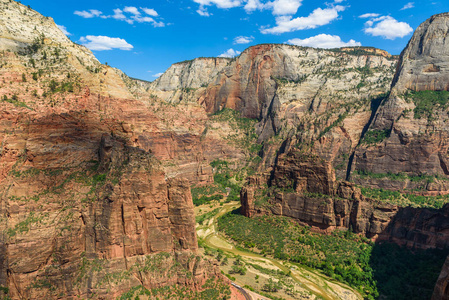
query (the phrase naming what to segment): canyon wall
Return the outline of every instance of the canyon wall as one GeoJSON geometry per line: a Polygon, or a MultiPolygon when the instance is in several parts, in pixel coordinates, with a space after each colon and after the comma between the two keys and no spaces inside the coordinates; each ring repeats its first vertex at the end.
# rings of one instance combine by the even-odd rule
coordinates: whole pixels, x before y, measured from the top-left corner
{"type": "Polygon", "coordinates": [[[221,156],[238,161],[244,159],[245,154],[217,135],[204,133],[210,120],[200,106],[187,104],[173,107],[147,93],[145,82],[133,80],[118,70],[99,63],[87,48],[73,43],[58,29],[52,20],[15,1],[1,0],[0,81],[0,280],[0,296],[14,299],[71,298],[115,298],[139,288],[151,293],[153,288],[187,289],[192,296],[208,288],[225,291],[228,285],[215,264],[199,255],[195,229],[195,218],[190,188],[192,184],[210,183],[213,179],[209,162],[221,156]]]}
{"type": "Polygon", "coordinates": [[[250,178],[248,185],[244,187],[241,194],[242,212],[247,217],[263,214],[273,214],[291,217],[305,225],[313,226],[316,230],[328,233],[333,230],[338,229],[351,230],[378,241],[388,241],[414,248],[439,248],[443,249],[449,246],[449,205],[445,205],[442,209],[427,209],[408,207],[401,207],[364,196],[361,191],[354,183],[343,181],[336,181],[334,172],[328,163],[316,156],[296,151],[281,155],[272,176],[267,183],[266,178],[250,178]]]}
{"type": "MultiPolygon", "coordinates": [[[[411,176],[430,175],[445,178],[449,175],[448,166],[448,128],[447,101],[449,62],[449,54],[447,44],[447,39],[449,27],[449,13],[444,13],[432,17],[418,27],[406,48],[401,55],[397,72],[393,81],[390,95],[380,107],[368,132],[374,135],[384,134],[372,143],[362,144],[356,151],[352,171],[352,176],[356,182],[360,182],[357,176],[357,172],[406,174],[411,176]]],[[[423,187],[429,191],[447,191],[449,187],[446,180],[442,180],[437,184],[430,184],[423,187]]],[[[379,187],[388,187],[388,182],[369,181],[365,183],[379,187]]]]}

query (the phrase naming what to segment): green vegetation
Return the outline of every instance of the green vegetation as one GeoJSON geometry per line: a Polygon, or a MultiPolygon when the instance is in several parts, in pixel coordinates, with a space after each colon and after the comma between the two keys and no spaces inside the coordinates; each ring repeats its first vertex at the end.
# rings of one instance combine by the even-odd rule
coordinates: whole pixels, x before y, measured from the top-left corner
{"type": "Polygon", "coordinates": [[[49,88],[51,93],[64,92],[68,92],[73,93],[74,91],[74,83],[72,82],[63,82],[59,83],[52,79],[49,84],[49,88]]]}
{"type": "Polygon", "coordinates": [[[216,170],[214,176],[214,182],[223,189],[229,192],[228,197],[228,201],[238,201],[240,198],[240,192],[242,185],[237,181],[236,177],[239,175],[234,171],[228,167],[228,162],[220,160],[216,160],[211,162],[211,166],[216,170]]]}
{"type": "Polygon", "coordinates": [[[307,79],[308,75],[305,75],[301,77],[300,78],[295,80],[293,79],[283,77],[277,78],[279,77],[270,77],[279,85],[286,84],[290,83],[299,84],[303,82],[307,79]]]}
{"type": "Polygon", "coordinates": [[[369,188],[361,187],[362,194],[368,198],[377,200],[391,204],[398,205],[402,207],[408,206],[417,207],[435,208],[437,209],[442,208],[445,204],[449,202],[449,195],[427,196],[418,195],[405,193],[401,193],[398,191],[393,191],[381,189],[373,189],[369,188]]]}
{"type": "Polygon", "coordinates": [[[17,107],[22,107],[27,108],[31,110],[31,108],[24,102],[18,100],[18,96],[14,94],[10,100],[6,95],[3,95],[3,97],[1,99],[2,102],[7,102],[12,104],[17,107]]]}
{"type": "Polygon", "coordinates": [[[364,77],[372,75],[373,73],[372,69],[368,66],[367,65],[363,67],[356,67],[355,70],[362,74],[364,77]]]}
{"type": "Polygon", "coordinates": [[[142,295],[142,299],[159,299],[157,300],[170,299],[177,299],[181,300],[186,299],[211,300],[209,299],[225,300],[230,298],[231,292],[228,285],[219,279],[211,278],[206,281],[206,283],[201,287],[202,291],[197,291],[192,288],[180,285],[175,285],[156,288],[149,290],[141,285],[134,287],[120,297],[116,298],[119,300],[132,300],[141,299],[138,297],[142,295]]]}
{"type": "Polygon", "coordinates": [[[375,173],[364,170],[358,170],[354,173],[361,177],[380,178],[387,178],[393,180],[400,180],[402,181],[409,180],[413,182],[420,182],[431,183],[435,181],[436,179],[441,180],[449,180],[448,178],[436,175],[428,175],[424,174],[416,175],[410,175],[403,173],[375,173]]]}
{"type": "MultiPolygon", "coordinates": [[[[376,48],[370,47],[348,47],[346,48],[341,48],[327,49],[330,51],[339,53],[342,52],[346,53],[350,55],[360,56],[364,55],[379,56],[384,56],[376,51],[375,52],[376,48]]],[[[390,57],[386,57],[386,59],[392,60],[396,59],[395,55],[390,57]]]]}
{"type": "Polygon", "coordinates": [[[214,216],[220,211],[220,208],[217,208],[207,213],[197,216],[196,217],[196,223],[203,225],[204,221],[209,220],[214,216]]]}
{"type": "Polygon", "coordinates": [[[214,121],[227,122],[230,126],[235,132],[234,134],[228,136],[227,139],[230,143],[243,149],[245,149],[251,153],[256,154],[260,151],[262,146],[256,142],[258,137],[255,131],[255,125],[258,120],[242,117],[238,111],[232,109],[226,108],[215,113],[211,118],[214,121]]]}
{"type": "Polygon", "coordinates": [[[372,250],[370,264],[373,270],[373,276],[377,283],[379,294],[387,299],[399,299],[410,300],[430,299],[435,285],[447,255],[447,250],[428,249],[428,250],[409,249],[401,247],[395,244],[385,243],[380,245],[375,245],[372,250]]]}
{"type": "Polygon", "coordinates": [[[218,220],[218,228],[239,245],[265,255],[301,264],[315,269],[319,269],[325,274],[340,281],[344,282],[359,290],[366,299],[374,299],[379,297],[379,293],[386,299],[429,299],[442,266],[447,255],[447,251],[426,250],[428,251],[409,250],[388,244],[376,245],[365,238],[348,231],[335,231],[329,235],[313,234],[308,227],[302,227],[288,218],[284,217],[265,216],[252,218],[247,218],[234,212],[225,215],[218,220]],[[405,291],[413,284],[413,292],[405,291]],[[424,277],[419,272],[425,274],[426,280],[419,280],[424,277]]]}
{"type": "Polygon", "coordinates": [[[385,130],[371,130],[366,132],[363,138],[362,143],[363,144],[376,144],[383,141],[384,140],[390,136],[391,130],[387,129],[383,129],[385,130]]]}
{"type": "Polygon", "coordinates": [[[269,278],[268,283],[263,286],[262,290],[266,292],[276,292],[282,287],[280,283],[275,281],[274,282],[272,278],[269,278]]]}
{"type": "Polygon", "coordinates": [[[224,195],[227,191],[221,188],[216,185],[209,185],[207,186],[196,186],[191,188],[193,203],[195,206],[199,206],[205,204],[207,204],[213,201],[219,201],[223,199],[223,193],[224,195]]]}
{"type": "Polygon", "coordinates": [[[411,91],[404,95],[405,100],[408,102],[412,101],[415,105],[414,114],[415,119],[427,118],[429,121],[434,119],[433,115],[435,111],[440,109],[445,110],[448,108],[449,100],[449,91],[421,91],[417,92],[411,91]]]}
{"type": "Polygon", "coordinates": [[[343,121],[347,116],[347,112],[344,113],[339,115],[337,119],[329,126],[327,127],[321,132],[320,133],[317,139],[319,140],[322,137],[327,133],[333,129],[334,127],[339,126],[341,125],[343,121]]]}
{"type": "Polygon", "coordinates": [[[33,224],[38,224],[42,223],[45,217],[48,217],[48,213],[46,214],[37,215],[33,212],[30,212],[26,219],[20,222],[13,227],[15,228],[8,228],[7,232],[8,236],[13,237],[18,233],[25,233],[30,231],[33,224]]]}

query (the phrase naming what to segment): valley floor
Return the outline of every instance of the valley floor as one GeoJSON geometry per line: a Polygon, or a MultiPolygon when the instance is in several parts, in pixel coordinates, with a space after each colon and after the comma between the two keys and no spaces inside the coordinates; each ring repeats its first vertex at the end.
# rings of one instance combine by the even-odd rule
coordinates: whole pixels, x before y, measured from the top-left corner
{"type": "Polygon", "coordinates": [[[343,299],[354,300],[363,298],[357,291],[318,272],[302,266],[284,261],[263,256],[238,247],[217,231],[217,219],[224,215],[238,208],[240,204],[235,202],[220,204],[214,200],[213,204],[202,205],[196,208],[197,219],[203,224],[197,223],[197,235],[206,255],[215,256],[220,262],[220,270],[239,286],[243,286],[253,299],[265,299],[269,298],[276,299],[343,299]]]}

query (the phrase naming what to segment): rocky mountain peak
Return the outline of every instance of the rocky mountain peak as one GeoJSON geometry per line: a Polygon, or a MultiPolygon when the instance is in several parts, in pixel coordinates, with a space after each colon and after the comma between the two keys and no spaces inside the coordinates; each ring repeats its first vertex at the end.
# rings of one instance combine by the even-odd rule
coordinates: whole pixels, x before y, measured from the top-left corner
{"type": "Polygon", "coordinates": [[[438,91],[445,90],[449,90],[449,13],[442,13],[431,17],[419,26],[401,55],[400,61],[398,65],[398,70],[393,81],[393,87],[392,91],[395,95],[403,93],[407,90],[419,91],[430,90],[438,91]]]}
{"type": "Polygon", "coordinates": [[[47,43],[54,42],[64,44],[73,44],[70,40],[57,26],[52,18],[43,16],[29,7],[21,4],[15,1],[5,0],[0,0],[0,50],[18,50],[24,47],[42,37],[47,39],[47,43]]]}
{"type": "Polygon", "coordinates": [[[198,58],[173,64],[169,69],[151,84],[151,89],[158,91],[173,91],[179,89],[195,89],[207,86],[214,77],[229,63],[230,59],[228,58],[198,58]]]}

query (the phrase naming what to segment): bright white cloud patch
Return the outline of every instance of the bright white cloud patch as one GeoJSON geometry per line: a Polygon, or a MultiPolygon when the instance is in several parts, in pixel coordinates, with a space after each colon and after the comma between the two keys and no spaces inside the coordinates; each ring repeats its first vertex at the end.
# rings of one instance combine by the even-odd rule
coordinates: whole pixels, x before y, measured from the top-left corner
{"type": "Polygon", "coordinates": [[[113,10],[114,14],[115,15],[109,16],[111,17],[118,20],[125,20],[127,19],[125,15],[124,15],[122,10],[120,9],[115,9],[113,10]]]}
{"type": "Polygon", "coordinates": [[[246,44],[251,43],[254,39],[254,37],[252,36],[248,37],[244,36],[239,36],[234,39],[234,44],[246,44]]]}
{"type": "Polygon", "coordinates": [[[252,12],[256,10],[262,10],[266,7],[265,6],[260,0],[248,0],[244,7],[245,11],[248,13],[252,12]]]}
{"type": "Polygon", "coordinates": [[[87,10],[81,11],[75,11],[74,14],[80,16],[84,18],[91,18],[98,17],[103,14],[102,13],[102,12],[98,10],[90,9],[92,10],[86,11],[87,10]]]}
{"type": "Polygon", "coordinates": [[[141,14],[137,8],[135,7],[126,7],[122,10],[125,12],[130,13],[134,15],[139,15],[141,14]]]}
{"type": "Polygon", "coordinates": [[[218,7],[219,8],[230,8],[237,7],[242,5],[242,1],[240,0],[192,0],[195,2],[201,5],[202,6],[209,6],[214,5],[218,7]]]}
{"type": "Polygon", "coordinates": [[[365,23],[366,29],[365,27],[364,32],[373,36],[379,36],[388,39],[393,40],[397,38],[401,38],[413,32],[413,28],[409,24],[404,22],[400,22],[390,16],[383,16],[370,20],[365,23]]]}
{"type": "Polygon", "coordinates": [[[148,8],[141,8],[147,15],[155,17],[159,16],[159,15],[154,9],[148,8]]]}
{"type": "Polygon", "coordinates": [[[359,18],[374,18],[380,16],[380,14],[376,13],[366,13],[361,15],[360,14],[359,18]]]}
{"type": "Polygon", "coordinates": [[[157,73],[153,75],[153,77],[157,78],[164,74],[165,73],[157,73]]]}
{"type": "MultiPolygon", "coordinates": [[[[238,7],[243,7],[248,14],[257,10],[271,10],[274,15],[281,16],[288,15],[292,15],[296,14],[299,7],[301,6],[302,0],[274,0],[270,1],[262,0],[192,0],[196,3],[200,5],[197,13],[203,16],[208,16],[212,15],[207,10],[207,6],[215,6],[221,9],[226,9],[238,7]]],[[[337,0],[340,1],[344,0],[337,0]]]]}
{"type": "Polygon", "coordinates": [[[113,18],[112,19],[128,22],[128,24],[141,23],[149,23],[153,25],[153,27],[164,27],[165,23],[161,21],[154,19],[160,16],[154,9],[150,8],[139,8],[131,6],[127,6],[122,9],[118,8],[114,9],[112,15],[105,15],[100,11],[96,10],[82,11],[75,11],[74,14],[87,18],[99,17],[103,19],[113,18]]]}
{"type": "Polygon", "coordinates": [[[80,41],[83,45],[92,50],[100,51],[116,49],[125,50],[130,50],[134,47],[123,39],[119,38],[113,38],[105,36],[93,36],[89,35],[85,37],[81,37],[80,41]]]}
{"type": "Polygon", "coordinates": [[[302,0],[275,0],[272,2],[270,2],[265,5],[269,8],[272,8],[272,11],[273,15],[295,15],[298,9],[301,5],[302,0]]]}
{"type": "Polygon", "coordinates": [[[339,17],[339,12],[344,11],[346,7],[337,5],[338,6],[323,9],[319,8],[315,9],[309,16],[305,17],[299,17],[292,19],[292,16],[281,16],[276,18],[276,26],[272,28],[266,28],[260,30],[264,34],[278,34],[300,30],[317,28],[318,26],[322,26],[328,24],[339,17]]]}
{"type": "Polygon", "coordinates": [[[322,48],[326,49],[353,46],[361,46],[361,43],[356,41],[352,39],[347,42],[343,42],[339,36],[336,35],[320,34],[315,36],[304,39],[299,39],[299,38],[288,40],[288,43],[294,45],[311,47],[318,48],[322,48]]]}
{"type": "Polygon", "coordinates": [[[235,50],[231,48],[227,50],[227,51],[217,57],[224,57],[231,58],[237,56],[242,52],[238,51],[235,51],[235,50]]]}
{"type": "Polygon", "coordinates": [[[66,36],[70,36],[72,34],[68,32],[66,27],[65,26],[56,24],[56,25],[66,36]]]}
{"type": "Polygon", "coordinates": [[[409,9],[414,7],[414,2],[410,2],[408,3],[403,7],[400,9],[403,10],[409,9]]]}

